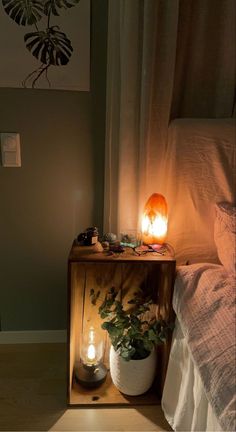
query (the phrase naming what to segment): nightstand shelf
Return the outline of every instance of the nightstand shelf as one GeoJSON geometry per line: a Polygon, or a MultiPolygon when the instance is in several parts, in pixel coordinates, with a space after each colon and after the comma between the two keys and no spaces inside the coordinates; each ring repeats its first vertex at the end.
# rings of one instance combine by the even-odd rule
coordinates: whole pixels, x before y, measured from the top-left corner
{"type": "MultiPolygon", "coordinates": [[[[168,255],[164,256],[153,253],[138,256],[130,249],[122,253],[110,255],[104,252],[95,252],[93,247],[79,246],[75,241],[72,246],[68,261],[68,380],[67,384],[68,392],[68,404],[72,406],[131,405],[131,406],[156,404],[160,402],[167,366],[171,340],[171,334],[167,343],[158,347],[157,353],[158,359],[156,376],[153,386],[146,394],[135,397],[129,397],[122,394],[115,388],[108,373],[106,380],[99,388],[91,390],[84,389],[75,382],[74,371],[80,360],[79,350],[82,331],[90,324],[100,329],[101,321],[96,309],[90,302],[90,289],[100,290],[101,294],[113,286],[122,290],[122,301],[126,302],[130,295],[141,286],[152,298],[158,306],[158,312],[163,319],[174,320],[174,313],[172,307],[172,298],[176,264],[174,258],[168,255]]],[[[108,360],[110,345],[106,332],[100,330],[103,335],[105,345],[104,362],[109,368],[108,360]]]]}

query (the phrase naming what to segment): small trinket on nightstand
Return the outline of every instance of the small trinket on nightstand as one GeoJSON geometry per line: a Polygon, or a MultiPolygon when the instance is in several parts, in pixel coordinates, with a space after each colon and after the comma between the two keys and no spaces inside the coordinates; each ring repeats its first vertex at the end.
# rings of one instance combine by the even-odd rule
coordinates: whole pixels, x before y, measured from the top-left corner
{"type": "Polygon", "coordinates": [[[119,244],[119,242],[114,243],[116,244],[110,244],[109,251],[115,253],[120,253],[124,252],[125,249],[119,244]]]}
{"type": "Polygon", "coordinates": [[[103,236],[103,240],[104,242],[113,243],[117,240],[117,238],[116,234],[112,233],[105,233],[103,236]]]}
{"type": "Polygon", "coordinates": [[[95,245],[98,241],[98,235],[99,237],[98,228],[96,227],[89,227],[83,232],[78,235],[77,240],[80,243],[87,246],[95,245]]]}
{"type": "Polygon", "coordinates": [[[109,242],[108,241],[104,241],[102,242],[102,246],[104,250],[104,251],[108,251],[109,249],[109,242]]]}
{"type": "Polygon", "coordinates": [[[93,247],[93,251],[96,252],[103,252],[104,250],[103,245],[98,241],[93,247]]]}

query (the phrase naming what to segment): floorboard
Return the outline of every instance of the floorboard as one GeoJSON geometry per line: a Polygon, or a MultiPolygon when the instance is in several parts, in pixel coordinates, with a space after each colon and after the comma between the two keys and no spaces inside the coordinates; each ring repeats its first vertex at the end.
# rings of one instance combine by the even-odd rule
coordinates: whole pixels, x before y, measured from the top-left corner
{"type": "Polygon", "coordinates": [[[96,432],[105,431],[133,431],[137,432],[166,431],[172,430],[165,420],[160,406],[151,406],[132,408],[78,408],[68,409],[66,403],[66,344],[19,344],[15,345],[0,345],[0,431],[74,431],[83,432],[92,431],[96,432]]]}

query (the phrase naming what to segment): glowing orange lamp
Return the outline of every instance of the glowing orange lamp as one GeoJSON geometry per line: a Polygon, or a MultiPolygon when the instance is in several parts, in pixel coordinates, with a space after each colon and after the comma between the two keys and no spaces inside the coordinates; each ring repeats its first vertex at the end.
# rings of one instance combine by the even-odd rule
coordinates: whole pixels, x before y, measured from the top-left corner
{"type": "Polygon", "coordinates": [[[148,245],[155,244],[164,244],[167,234],[168,219],[167,208],[167,204],[164,196],[157,193],[153,193],[149,198],[145,205],[142,220],[142,237],[143,243],[148,245]]]}

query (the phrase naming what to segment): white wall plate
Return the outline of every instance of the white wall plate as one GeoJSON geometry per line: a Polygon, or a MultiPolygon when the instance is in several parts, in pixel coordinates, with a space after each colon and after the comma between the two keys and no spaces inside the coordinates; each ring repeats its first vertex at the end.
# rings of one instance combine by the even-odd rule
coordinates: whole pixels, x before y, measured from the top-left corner
{"type": "Polygon", "coordinates": [[[5,167],[20,167],[21,165],[20,141],[20,137],[19,133],[11,133],[5,132],[7,133],[0,133],[1,144],[2,164],[5,167]]]}

